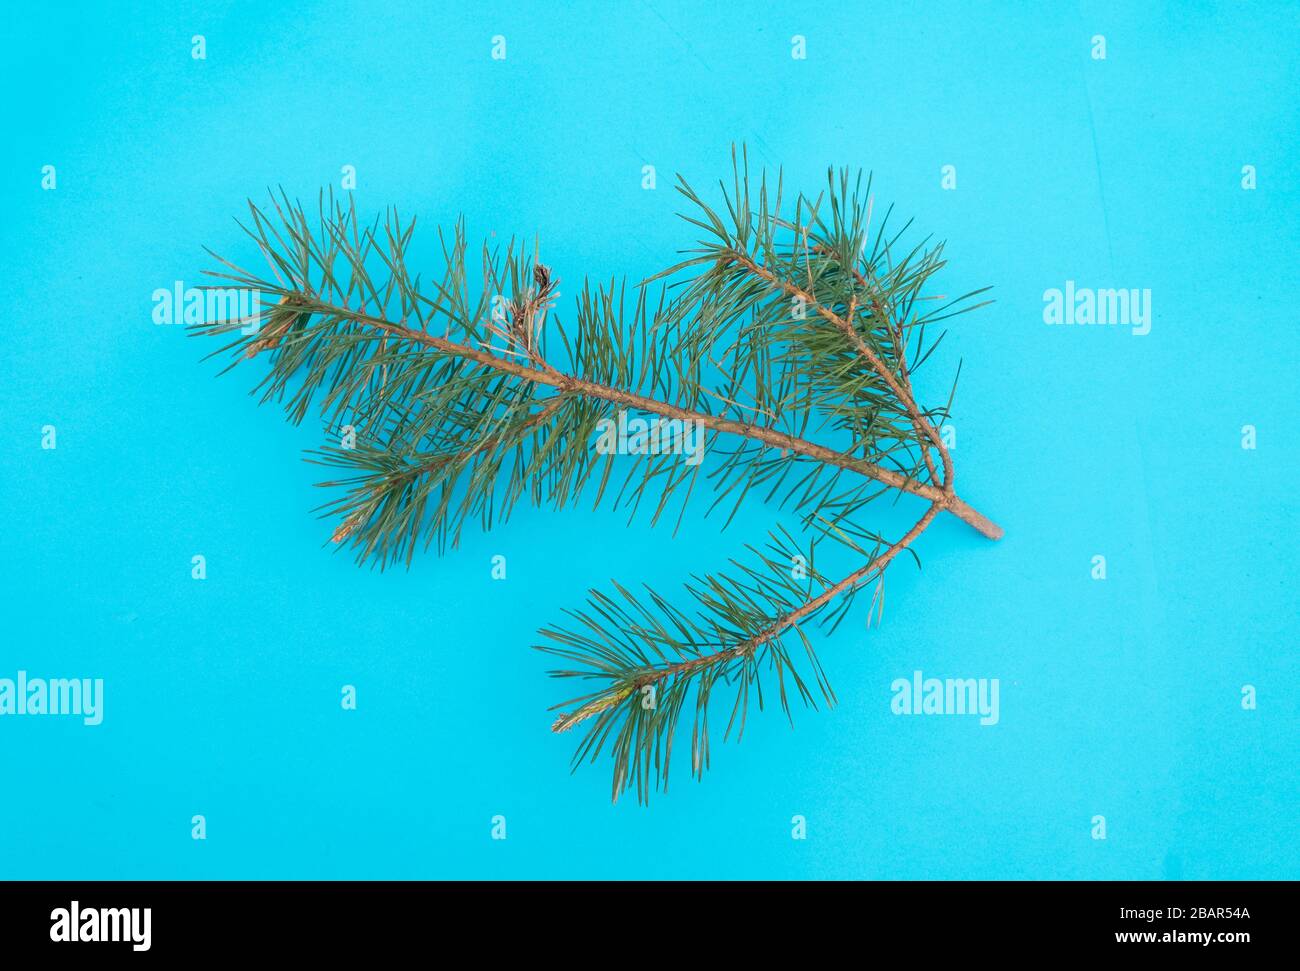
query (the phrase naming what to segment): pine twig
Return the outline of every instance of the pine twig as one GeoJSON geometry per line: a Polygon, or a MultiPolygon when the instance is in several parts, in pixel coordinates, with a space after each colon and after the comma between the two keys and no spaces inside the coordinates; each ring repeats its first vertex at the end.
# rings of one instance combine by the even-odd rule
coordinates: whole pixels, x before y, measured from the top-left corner
{"type": "MultiPolygon", "coordinates": [[[[364,227],[353,209],[321,195],[315,220],[281,193],[265,211],[250,202],[247,231],[272,268],[271,281],[220,258],[214,278],[274,297],[257,333],[240,333],[223,350],[270,363],[258,387],[263,401],[281,401],[293,422],[317,410],[332,437],[348,425],[356,443],[324,446],[311,459],[347,473],[322,484],[336,495],[323,510],[339,519],[330,539],[378,566],[411,559],[418,547],[455,545],[469,517],[489,528],[523,498],[559,508],[587,493],[636,510],[649,498],[656,522],[677,496],[684,512],[700,480],[700,467],[668,452],[639,454],[616,493],[608,489],[616,460],[591,446],[601,428],[628,412],[699,429],[712,460],[704,485],[736,511],[756,486],[779,508],[792,507],[811,540],[802,543],[781,527],[724,572],[691,579],[685,607],[652,591],[590,592],[586,608],[569,612],[571,626],[545,628],[543,649],[569,665],[554,676],[598,682],[597,690],[559,706],[554,732],[583,728],[574,764],[608,753],[614,766],[613,796],[634,787],[642,801],[667,781],[673,743],[683,712],[692,709],[691,766],[697,776],[709,765],[710,701],[720,686],[735,692],[725,734],[742,734],[752,695],[761,709],[774,681],[779,706],[835,700],[808,633],[814,623],[833,630],[847,613],[857,590],[874,581],[879,607],[885,570],[945,511],[996,540],[1003,530],[956,495],[953,460],[937,429],[951,408],[922,409],[911,381],[943,336],[927,342],[926,327],[974,308],[979,290],[922,313],[926,284],[943,265],[941,246],[918,245],[898,259],[903,231],[886,236],[888,212],[871,237],[871,184],[832,173],[823,196],[796,196],[791,217],[782,215],[782,184],[752,186],[744,159],[733,157],[734,183],[724,190],[725,219],[682,180],[678,188],[693,208],[684,218],[704,235],[686,259],[640,284],[630,304],[624,285],[582,286],[574,328],[567,329],[552,315],[559,284],[550,268],[510,246],[503,254],[484,248],[474,289],[462,225],[440,236],[442,280],[423,285],[406,260],[414,228],[393,210],[364,227]],[[915,495],[928,503],[920,519],[892,543],[860,523],[865,507],[884,493],[915,495]],[[828,555],[852,554],[859,563],[835,581],[816,563],[828,555]],[[655,305],[649,286],[666,279],[655,305]]],[[[238,321],[199,324],[199,333],[232,335],[238,321]]]]}

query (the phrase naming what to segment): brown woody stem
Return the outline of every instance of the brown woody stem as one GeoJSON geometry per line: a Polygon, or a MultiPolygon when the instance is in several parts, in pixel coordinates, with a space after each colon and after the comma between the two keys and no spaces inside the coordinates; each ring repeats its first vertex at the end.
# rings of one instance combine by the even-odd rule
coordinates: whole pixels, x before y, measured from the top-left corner
{"type": "Polygon", "coordinates": [[[1004,532],[1000,526],[980,513],[964,501],[954,495],[950,504],[946,507],[949,512],[974,528],[987,538],[994,540],[1003,538],[1004,532]]]}
{"type": "Polygon", "coordinates": [[[1001,538],[1002,530],[951,492],[951,485],[942,488],[915,480],[893,471],[762,425],[728,419],[687,409],[549,369],[544,370],[504,358],[489,351],[409,328],[384,319],[327,303],[309,295],[302,295],[305,299],[295,306],[304,311],[342,317],[372,326],[385,333],[429,346],[537,384],[610,402],[668,418],[694,421],[711,430],[753,439],[775,448],[806,456],[827,464],[857,472],[891,487],[926,499],[939,507],[950,511],[991,539],[1001,538]]]}

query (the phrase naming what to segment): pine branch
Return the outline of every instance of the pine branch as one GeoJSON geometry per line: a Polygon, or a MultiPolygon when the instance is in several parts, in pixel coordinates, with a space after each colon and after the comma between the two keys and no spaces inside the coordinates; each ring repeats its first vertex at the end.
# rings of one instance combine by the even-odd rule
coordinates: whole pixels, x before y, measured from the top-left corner
{"type": "Polygon", "coordinates": [[[654,609],[647,609],[632,593],[615,584],[627,606],[593,590],[588,603],[590,612],[570,612],[587,632],[546,629],[541,634],[563,646],[543,646],[543,650],[583,666],[552,672],[555,677],[597,679],[607,682],[602,690],[555,707],[580,706],[556,719],[552,731],[563,732],[591,719],[574,758],[575,767],[587,758],[594,762],[611,734],[614,768],[613,799],[634,786],[643,803],[656,783],[666,789],[673,737],[681,710],[693,690],[695,721],[692,733],[691,766],[698,778],[709,763],[708,709],[713,690],[721,683],[738,689],[724,739],[735,726],[738,739],[743,732],[751,687],[764,707],[759,673],[765,666],[775,672],[780,707],[790,718],[787,678],[803,703],[816,708],[816,694],[832,705],[836,699],[801,623],[814,621],[838,597],[847,596],[835,618],[842,617],[858,587],[882,576],[887,565],[925,530],[940,510],[934,503],[902,538],[835,584],[810,569],[810,584],[806,589],[786,576],[794,554],[780,542],[789,535],[770,536],[769,548],[778,558],[750,548],[760,559],[762,570],[733,563],[742,576],[717,575],[685,587],[701,609],[694,615],[679,610],[647,588],[654,609]],[[817,690],[815,694],[801,676],[783,638],[792,632],[801,641],[817,690]]]}
{"type": "Polygon", "coordinates": [[[322,194],[314,219],[281,193],[267,212],[250,203],[248,233],[270,266],[270,280],[218,258],[220,287],[256,288],[270,304],[254,321],[206,321],[197,332],[234,336],[219,352],[270,364],[254,393],[283,405],[292,422],[319,412],[331,442],[309,457],[342,473],[323,485],[335,493],[321,510],[337,522],[331,538],[377,566],[410,561],[419,547],[453,548],[471,517],[490,529],[522,499],[558,508],[589,494],[635,513],[646,500],[656,523],[679,497],[679,522],[701,479],[701,467],[670,451],[636,455],[620,486],[614,487],[615,458],[592,447],[603,426],[627,412],[700,428],[712,466],[701,480],[713,494],[710,510],[729,503],[728,522],[752,492],[795,512],[811,539],[803,550],[784,529],[773,532],[752,563],[687,583],[690,610],[654,593],[591,594],[586,610],[570,613],[578,629],[546,628],[544,649],[572,664],[557,676],[598,680],[601,688],[567,704],[554,730],[586,726],[574,764],[608,749],[615,765],[614,795],[634,787],[642,800],[666,779],[674,731],[688,698],[693,703],[692,768],[698,775],[708,763],[708,701],[719,684],[737,689],[728,726],[742,730],[751,690],[763,706],[763,678],[775,677],[779,704],[835,699],[805,631],[810,623],[837,625],[862,584],[883,582],[885,568],[946,510],[995,540],[1002,530],[955,494],[953,461],[937,430],[951,407],[921,408],[911,382],[943,336],[927,341],[926,327],[970,308],[979,290],[922,313],[928,283],[943,265],[942,247],[919,244],[896,260],[902,230],[886,236],[887,213],[870,240],[870,185],[833,174],[823,197],[796,197],[792,218],[782,216],[781,185],[752,188],[744,159],[735,159],[733,186],[724,189],[725,218],[682,181],[678,188],[694,208],[683,217],[705,234],[686,259],[636,287],[582,285],[571,331],[552,312],[560,292],[553,271],[516,245],[483,249],[472,272],[462,224],[443,235],[441,279],[424,285],[407,260],[415,226],[391,210],[364,227],[352,208],[322,194]],[[860,523],[865,507],[884,493],[917,495],[930,505],[914,526],[891,544],[860,523]],[[813,552],[829,539],[862,562],[837,582],[812,567],[813,552]]]}

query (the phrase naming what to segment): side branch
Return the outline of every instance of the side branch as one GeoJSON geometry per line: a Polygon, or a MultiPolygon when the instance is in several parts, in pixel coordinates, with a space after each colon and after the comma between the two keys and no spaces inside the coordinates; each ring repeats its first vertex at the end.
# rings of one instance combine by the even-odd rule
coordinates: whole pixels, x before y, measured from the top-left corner
{"type": "Polygon", "coordinates": [[[702,656],[652,669],[637,677],[613,692],[590,702],[573,712],[560,715],[552,725],[552,731],[559,733],[611,707],[646,686],[655,684],[669,678],[690,676],[700,670],[737,659],[752,656],[757,649],[817,611],[841,594],[851,589],[873,573],[882,572],[889,563],[921,535],[944,506],[935,501],[907,533],[882,553],[817,596],[779,618],[755,636],[733,647],[702,656]]]}
{"type": "MultiPolygon", "coordinates": [[[[911,393],[910,384],[905,388],[855,330],[851,321],[840,316],[803,289],[780,278],[744,253],[733,249],[727,251],[727,255],[756,276],[790,296],[797,297],[842,332],[875,373],[883,380],[889,389],[904,406],[916,431],[931,442],[940,454],[944,470],[942,491],[951,495],[953,476],[953,468],[950,455],[932,425],[920,412],[911,393]]],[[[879,303],[874,305],[879,311],[879,303]]]]}

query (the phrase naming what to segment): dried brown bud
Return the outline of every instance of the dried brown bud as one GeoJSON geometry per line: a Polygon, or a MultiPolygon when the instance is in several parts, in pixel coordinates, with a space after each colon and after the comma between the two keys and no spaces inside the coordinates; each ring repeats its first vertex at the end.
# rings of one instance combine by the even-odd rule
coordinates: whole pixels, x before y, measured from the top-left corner
{"type": "Polygon", "coordinates": [[[272,310],[267,313],[266,322],[258,331],[258,339],[250,343],[245,352],[245,358],[252,358],[262,351],[276,348],[298,314],[294,312],[279,309],[289,301],[289,294],[284,294],[272,310]]]}
{"type": "Polygon", "coordinates": [[[613,693],[589,702],[574,712],[560,715],[553,723],[551,730],[556,733],[563,733],[575,725],[618,704],[632,693],[632,687],[625,687],[613,693]]]}
{"type": "Polygon", "coordinates": [[[359,514],[356,514],[346,520],[336,529],[330,540],[335,543],[341,543],[362,524],[364,517],[359,514]]]}

